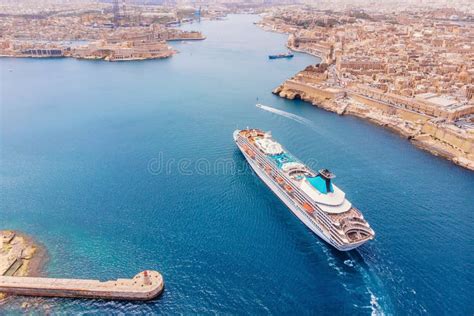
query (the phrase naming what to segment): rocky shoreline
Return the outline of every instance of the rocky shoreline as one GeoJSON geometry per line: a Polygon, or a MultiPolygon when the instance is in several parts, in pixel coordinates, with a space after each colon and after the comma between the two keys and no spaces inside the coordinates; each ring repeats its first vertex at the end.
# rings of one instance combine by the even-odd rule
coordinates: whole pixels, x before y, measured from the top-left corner
{"type": "Polygon", "coordinates": [[[369,121],[375,124],[386,128],[411,141],[415,146],[432,154],[449,160],[456,164],[474,172],[474,133],[456,128],[453,124],[444,124],[439,122],[434,118],[402,108],[397,108],[383,102],[366,97],[350,87],[334,85],[328,81],[328,68],[334,66],[334,60],[329,59],[324,53],[302,47],[293,46],[295,36],[291,34],[291,29],[284,29],[263,19],[255,24],[266,31],[289,34],[287,48],[294,51],[308,54],[320,58],[322,67],[317,66],[309,66],[273,90],[274,94],[287,99],[300,99],[310,103],[315,106],[340,115],[352,115],[369,121]]]}
{"type": "Polygon", "coordinates": [[[294,89],[294,85],[290,84],[292,79],[289,79],[273,91],[274,94],[291,100],[296,99],[300,99],[322,109],[342,115],[352,115],[369,121],[375,124],[386,128],[411,141],[415,146],[432,154],[449,160],[456,164],[474,172],[474,161],[470,159],[469,154],[454,146],[434,137],[429,134],[424,132],[424,126],[427,122],[416,122],[405,120],[398,116],[394,115],[387,115],[383,110],[377,110],[362,103],[349,98],[328,98],[322,95],[316,93],[310,94],[302,90],[294,89]]]}
{"type": "MultiPolygon", "coordinates": [[[[44,272],[43,269],[48,259],[46,248],[40,243],[34,240],[32,237],[20,232],[12,230],[0,230],[0,276],[4,275],[9,276],[42,276],[44,272]]],[[[0,303],[6,296],[0,293],[0,303]]]]}

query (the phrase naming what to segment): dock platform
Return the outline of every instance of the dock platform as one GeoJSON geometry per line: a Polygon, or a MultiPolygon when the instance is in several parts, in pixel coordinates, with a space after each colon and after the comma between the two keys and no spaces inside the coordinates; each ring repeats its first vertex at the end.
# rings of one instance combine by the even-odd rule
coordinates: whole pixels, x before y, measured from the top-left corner
{"type": "Polygon", "coordinates": [[[164,288],[164,281],[162,276],[158,271],[143,271],[136,275],[131,279],[120,279],[108,281],[104,281],[83,279],[64,279],[58,278],[26,277],[0,276],[0,292],[9,294],[27,296],[59,297],[70,298],[86,298],[97,299],[120,300],[150,300],[155,298],[161,294],[164,288]]]}

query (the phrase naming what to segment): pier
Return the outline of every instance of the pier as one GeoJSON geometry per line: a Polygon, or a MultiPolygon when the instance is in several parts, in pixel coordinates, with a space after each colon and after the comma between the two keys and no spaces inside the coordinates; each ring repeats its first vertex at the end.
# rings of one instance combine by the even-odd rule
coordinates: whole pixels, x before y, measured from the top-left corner
{"type": "Polygon", "coordinates": [[[156,271],[143,271],[136,275],[131,279],[120,279],[108,281],[104,281],[83,279],[64,279],[58,278],[26,277],[0,276],[0,292],[16,295],[29,296],[76,298],[106,299],[113,300],[140,300],[142,301],[154,299],[162,293],[164,286],[164,281],[162,275],[156,271]]]}

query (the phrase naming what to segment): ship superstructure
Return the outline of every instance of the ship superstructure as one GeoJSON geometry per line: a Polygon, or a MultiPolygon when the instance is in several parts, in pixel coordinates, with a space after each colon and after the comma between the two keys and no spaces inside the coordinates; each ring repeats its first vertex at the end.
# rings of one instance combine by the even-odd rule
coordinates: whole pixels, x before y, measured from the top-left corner
{"type": "Polygon", "coordinates": [[[345,193],[333,183],[334,174],[326,169],[315,172],[288,152],[277,142],[273,139],[271,133],[256,129],[235,130],[233,137],[237,145],[255,172],[267,185],[289,208],[302,222],[321,238],[339,250],[346,251],[353,249],[374,238],[374,232],[359,210],[354,207],[345,197],[345,193]]]}

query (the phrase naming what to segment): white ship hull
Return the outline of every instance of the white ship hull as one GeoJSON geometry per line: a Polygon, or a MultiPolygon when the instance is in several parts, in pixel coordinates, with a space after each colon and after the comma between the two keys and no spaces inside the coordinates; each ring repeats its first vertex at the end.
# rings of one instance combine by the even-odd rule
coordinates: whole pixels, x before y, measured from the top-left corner
{"type": "MultiPolygon", "coordinates": [[[[330,237],[323,233],[321,229],[311,221],[305,211],[303,210],[289,198],[287,196],[282,190],[264,171],[260,169],[250,157],[242,150],[237,142],[236,143],[247,161],[255,172],[259,177],[280,199],[292,212],[296,217],[300,219],[310,230],[323,240],[331,245],[337,249],[341,251],[348,251],[358,247],[366,241],[355,243],[348,245],[341,246],[332,241],[330,237]]],[[[236,142],[236,135],[234,135],[234,139],[236,142]]]]}

